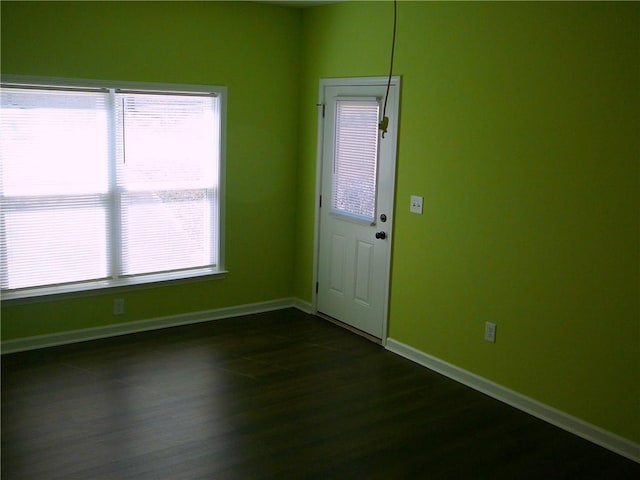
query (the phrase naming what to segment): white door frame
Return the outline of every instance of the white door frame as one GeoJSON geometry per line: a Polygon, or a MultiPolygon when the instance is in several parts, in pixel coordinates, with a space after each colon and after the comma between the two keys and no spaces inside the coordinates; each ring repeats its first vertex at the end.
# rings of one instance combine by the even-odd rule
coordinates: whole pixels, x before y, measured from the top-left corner
{"type": "MultiPolygon", "coordinates": [[[[322,191],[322,175],[323,159],[324,117],[323,113],[325,102],[325,88],[337,86],[386,86],[389,82],[389,76],[379,77],[321,78],[319,86],[317,129],[316,189],[314,198],[315,206],[313,273],[312,296],[312,313],[317,314],[317,300],[318,264],[320,243],[319,239],[320,231],[320,198],[322,191]]],[[[393,186],[393,208],[395,212],[395,180],[397,160],[397,147],[398,135],[400,92],[401,76],[392,76],[390,83],[396,90],[397,94],[392,97],[395,101],[387,105],[388,115],[397,115],[397,121],[391,123],[395,128],[392,137],[392,150],[394,154],[392,160],[393,167],[390,181],[393,186]]],[[[389,239],[391,243],[389,251],[387,270],[387,276],[384,301],[382,345],[386,345],[388,330],[389,299],[391,275],[391,259],[393,251],[393,241],[394,235],[392,234],[389,239]]],[[[393,214],[391,228],[392,232],[395,223],[393,214]]]]}

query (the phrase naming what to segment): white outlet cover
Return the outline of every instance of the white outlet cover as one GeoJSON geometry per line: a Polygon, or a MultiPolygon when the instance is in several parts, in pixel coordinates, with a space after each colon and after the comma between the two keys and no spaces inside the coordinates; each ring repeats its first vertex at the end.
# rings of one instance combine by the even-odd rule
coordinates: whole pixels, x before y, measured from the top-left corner
{"type": "Polygon", "coordinates": [[[119,299],[114,299],[113,304],[113,314],[116,315],[123,315],[124,313],[124,299],[118,298],[119,299]]]}
{"type": "Polygon", "coordinates": [[[420,196],[411,195],[410,200],[410,212],[416,214],[420,214],[420,216],[423,212],[423,198],[424,197],[420,196]]]}

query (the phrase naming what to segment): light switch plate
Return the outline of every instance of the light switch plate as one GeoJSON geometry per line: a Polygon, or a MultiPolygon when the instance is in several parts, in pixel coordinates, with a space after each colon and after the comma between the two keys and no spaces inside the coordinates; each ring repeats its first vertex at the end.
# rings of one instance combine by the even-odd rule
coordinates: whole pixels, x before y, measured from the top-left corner
{"type": "Polygon", "coordinates": [[[492,343],[495,343],[496,339],[496,331],[497,327],[495,323],[489,322],[485,322],[485,332],[484,337],[485,341],[492,343]]]}
{"type": "Polygon", "coordinates": [[[412,195],[411,197],[410,208],[410,212],[416,214],[420,214],[420,216],[423,212],[423,198],[422,196],[418,196],[412,195]]]}

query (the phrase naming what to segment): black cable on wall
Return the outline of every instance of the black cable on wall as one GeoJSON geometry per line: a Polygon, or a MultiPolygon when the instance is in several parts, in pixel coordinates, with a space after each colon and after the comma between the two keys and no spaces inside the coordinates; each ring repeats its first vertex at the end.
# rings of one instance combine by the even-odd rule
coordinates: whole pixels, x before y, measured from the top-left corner
{"type": "Polygon", "coordinates": [[[379,129],[382,130],[382,139],[384,136],[387,131],[389,120],[386,114],[386,110],[388,98],[392,76],[395,51],[396,34],[397,26],[397,0],[394,0],[393,3],[393,30],[391,50],[390,63],[389,74],[383,109],[383,116],[382,120],[379,124],[379,129]]]}

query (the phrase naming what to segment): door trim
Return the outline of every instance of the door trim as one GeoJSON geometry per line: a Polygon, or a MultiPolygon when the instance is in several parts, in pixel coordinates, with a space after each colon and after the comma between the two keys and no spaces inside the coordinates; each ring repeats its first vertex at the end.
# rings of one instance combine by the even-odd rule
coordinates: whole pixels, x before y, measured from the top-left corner
{"type": "MultiPolygon", "coordinates": [[[[389,76],[382,77],[321,78],[319,84],[317,127],[316,188],[314,198],[314,243],[312,297],[312,312],[318,315],[317,304],[317,293],[316,288],[319,272],[318,265],[320,242],[320,198],[322,190],[322,180],[324,125],[323,116],[325,101],[325,91],[327,87],[345,86],[349,87],[358,86],[386,86],[389,82],[389,76]]],[[[397,151],[399,117],[400,113],[401,76],[392,76],[389,84],[397,90],[393,102],[387,104],[387,114],[395,114],[398,120],[392,123],[394,129],[392,139],[392,150],[394,154],[392,161],[392,171],[390,181],[393,186],[392,205],[395,212],[395,180],[397,165],[397,151]]],[[[393,251],[393,243],[394,235],[390,235],[390,252],[388,257],[386,286],[385,291],[383,318],[383,331],[381,340],[382,346],[386,345],[388,329],[389,298],[391,278],[391,262],[393,251]]]]}

